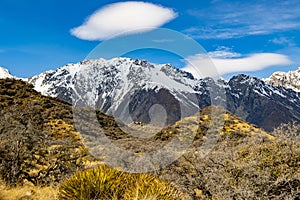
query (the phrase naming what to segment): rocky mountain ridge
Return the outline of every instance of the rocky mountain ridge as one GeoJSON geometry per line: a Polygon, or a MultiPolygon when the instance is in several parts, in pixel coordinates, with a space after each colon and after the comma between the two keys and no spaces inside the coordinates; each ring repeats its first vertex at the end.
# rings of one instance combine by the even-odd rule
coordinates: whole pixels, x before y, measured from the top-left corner
{"type": "Polygon", "coordinates": [[[292,89],[298,92],[300,92],[300,66],[298,69],[294,71],[282,72],[276,72],[272,74],[269,78],[263,79],[266,83],[271,84],[277,86],[281,86],[292,89]]]}
{"type": "Polygon", "coordinates": [[[300,121],[300,94],[295,91],[282,87],[268,84],[257,78],[241,74],[233,77],[228,81],[222,80],[215,80],[211,78],[197,79],[191,74],[176,68],[168,64],[163,64],[157,65],[141,60],[135,60],[127,58],[116,58],[109,60],[100,59],[94,60],[87,60],[74,64],[69,64],[56,70],[48,71],[27,80],[29,83],[33,84],[35,89],[45,95],[59,98],[71,102],[75,105],[85,104],[96,108],[106,113],[125,120],[127,124],[138,121],[148,124],[151,120],[150,112],[156,112],[163,117],[157,121],[163,121],[165,125],[171,124],[185,117],[193,114],[198,110],[211,105],[221,105],[234,114],[249,122],[257,125],[269,131],[281,124],[293,121],[300,121]]]}

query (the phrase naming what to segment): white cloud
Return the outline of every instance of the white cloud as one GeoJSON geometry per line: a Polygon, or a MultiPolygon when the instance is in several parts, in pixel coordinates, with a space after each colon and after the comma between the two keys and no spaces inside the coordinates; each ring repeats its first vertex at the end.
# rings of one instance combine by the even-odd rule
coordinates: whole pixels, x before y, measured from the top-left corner
{"type": "Polygon", "coordinates": [[[72,29],[71,32],[73,35],[81,39],[88,40],[105,40],[117,35],[121,35],[137,33],[148,31],[154,29],[163,25],[168,22],[177,17],[177,13],[175,13],[172,9],[153,4],[152,3],[131,1],[129,2],[123,2],[111,4],[107,6],[100,9],[93,14],[80,26],[72,29]]]}
{"type": "Polygon", "coordinates": [[[214,38],[219,39],[238,38],[251,35],[262,35],[293,30],[299,30],[300,26],[300,5],[298,0],[280,1],[271,0],[267,1],[240,1],[234,3],[230,1],[221,1],[213,4],[209,7],[199,10],[190,10],[189,14],[197,18],[201,21],[201,25],[184,30],[184,32],[195,38],[209,39],[214,38]]]}
{"type": "Polygon", "coordinates": [[[271,40],[269,41],[271,42],[278,45],[291,46],[289,47],[296,46],[295,42],[291,39],[284,37],[280,37],[278,38],[274,38],[271,40]]]}
{"type": "MultiPolygon", "coordinates": [[[[243,72],[248,72],[261,70],[268,67],[279,65],[284,65],[292,63],[287,56],[281,54],[271,53],[257,53],[255,54],[251,54],[246,57],[236,58],[214,58],[206,56],[206,57],[201,54],[196,55],[188,57],[186,60],[189,63],[183,70],[190,72],[196,77],[200,78],[209,75],[207,74],[212,74],[213,71],[212,67],[215,67],[220,76],[228,73],[243,72]],[[207,72],[207,70],[211,70],[212,72],[207,72]]],[[[218,74],[213,74],[216,75],[218,74]]]]}
{"type": "Polygon", "coordinates": [[[220,46],[215,50],[217,51],[209,52],[208,51],[208,56],[212,58],[234,58],[241,57],[241,54],[236,52],[233,52],[231,48],[224,46],[220,46]]]}

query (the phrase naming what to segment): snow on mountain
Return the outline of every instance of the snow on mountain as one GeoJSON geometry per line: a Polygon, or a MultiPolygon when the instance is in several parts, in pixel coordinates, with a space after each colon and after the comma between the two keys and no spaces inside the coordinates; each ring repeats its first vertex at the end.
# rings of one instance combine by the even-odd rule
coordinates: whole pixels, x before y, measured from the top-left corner
{"type": "Polygon", "coordinates": [[[231,78],[228,83],[229,87],[226,91],[227,95],[227,109],[236,115],[242,118],[251,123],[258,125],[268,131],[271,131],[273,128],[278,126],[282,123],[287,123],[291,121],[295,121],[300,122],[300,94],[295,91],[279,86],[279,87],[267,84],[263,81],[257,78],[244,75],[239,75],[231,78]]]}
{"type": "Polygon", "coordinates": [[[279,125],[293,120],[300,121],[300,94],[292,90],[266,84],[262,80],[245,75],[240,75],[232,77],[229,81],[221,80],[216,81],[211,78],[196,79],[189,73],[176,68],[168,64],[153,64],[146,61],[129,59],[130,58],[116,58],[109,60],[100,59],[94,60],[87,60],[74,64],[69,64],[53,71],[48,71],[29,79],[28,82],[33,84],[36,90],[41,92],[42,94],[60,98],[75,104],[82,104],[92,106],[108,114],[120,116],[125,120],[129,115],[135,121],[139,121],[147,123],[151,120],[148,114],[152,106],[157,104],[163,106],[166,110],[168,124],[174,123],[183,117],[194,114],[197,110],[213,104],[216,102],[221,104],[231,112],[251,123],[258,125],[266,130],[270,130],[279,125]],[[123,111],[127,107],[130,111],[123,111]]]}
{"type": "Polygon", "coordinates": [[[0,79],[8,78],[12,78],[14,77],[10,74],[8,70],[2,67],[0,67],[0,79]]]}
{"type": "Polygon", "coordinates": [[[130,87],[136,86],[136,84],[143,85],[146,90],[157,86],[175,90],[192,91],[191,87],[195,84],[193,76],[187,72],[183,72],[167,64],[165,65],[154,65],[146,61],[134,60],[127,58],[116,58],[109,60],[100,59],[96,60],[86,60],[76,64],[69,64],[54,71],[48,71],[29,79],[28,82],[33,84],[38,91],[45,95],[56,96],[57,94],[54,90],[53,86],[57,87],[64,86],[74,87],[74,83],[69,80],[74,80],[75,76],[80,74],[84,78],[93,79],[96,84],[102,83],[104,85],[115,84],[119,85],[126,82],[131,83],[130,87]]]}
{"type": "MultiPolygon", "coordinates": [[[[189,111],[186,115],[194,114],[198,108],[196,97],[190,98],[191,94],[195,93],[194,88],[197,82],[190,73],[179,70],[168,64],[161,64],[155,65],[145,61],[126,58],[116,58],[109,60],[100,59],[94,60],[88,60],[82,61],[76,64],[71,64],[61,67],[54,71],[49,71],[33,77],[27,81],[33,84],[36,90],[45,95],[56,97],[66,100],[75,104],[82,102],[110,114],[115,113],[123,113],[122,109],[128,105],[123,104],[130,102],[130,106],[137,106],[138,102],[143,102],[143,106],[149,108],[154,104],[169,104],[161,101],[167,101],[161,96],[168,96],[168,101],[174,101],[180,104],[189,111]]],[[[149,117],[147,112],[145,115],[145,111],[140,105],[140,109],[135,109],[135,117],[146,118],[141,121],[147,121],[149,117]]],[[[169,119],[170,123],[183,117],[173,115],[174,119],[169,119]]],[[[173,110],[172,112],[179,112],[173,110]]]]}
{"type": "Polygon", "coordinates": [[[266,83],[271,84],[277,86],[281,86],[292,89],[298,92],[300,92],[300,66],[298,69],[294,71],[284,72],[276,72],[272,74],[269,78],[263,79],[266,83]]]}

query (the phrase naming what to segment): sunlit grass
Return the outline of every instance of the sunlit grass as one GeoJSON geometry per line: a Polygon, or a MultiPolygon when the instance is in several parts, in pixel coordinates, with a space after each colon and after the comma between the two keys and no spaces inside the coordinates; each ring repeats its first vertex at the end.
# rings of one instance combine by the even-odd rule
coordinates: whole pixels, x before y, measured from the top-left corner
{"type": "Polygon", "coordinates": [[[60,188],[60,199],[80,199],[84,200],[95,199],[112,200],[110,199],[150,200],[163,199],[168,200],[183,199],[184,195],[173,187],[168,183],[150,174],[130,174],[102,165],[95,169],[87,170],[76,174],[63,182],[60,188]]]}

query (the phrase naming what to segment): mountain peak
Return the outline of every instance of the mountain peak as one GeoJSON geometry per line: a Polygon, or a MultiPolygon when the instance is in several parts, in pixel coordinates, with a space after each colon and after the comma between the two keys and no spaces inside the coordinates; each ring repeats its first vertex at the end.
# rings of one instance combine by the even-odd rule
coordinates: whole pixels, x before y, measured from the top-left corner
{"type": "Polygon", "coordinates": [[[255,77],[250,76],[245,74],[241,74],[234,76],[228,81],[231,82],[238,82],[240,84],[250,84],[261,81],[261,80],[255,77]]]}
{"type": "Polygon", "coordinates": [[[296,92],[300,92],[300,66],[298,69],[294,71],[282,72],[276,72],[272,74],[269,78],[263,79],[266,83],[277,86],[281,86],[295,90],[296,92]]]}
{"type": "Polygon", "coordinates": [[[13,78],[13,77],[7,69],[0,66],[0,79],[9,78],[13,78]]]}
{"type": "Polygon", "coordinates": [[[105,113],[122,117],[125,119],[130,119],[128,114],[136,121],[148,123],[150,119],[148,113],[151,107],[156,104],[165,106],[167,110],[166,115],[170,115],[166,119],[169,124],[180,119],[181,108],[185,109],[184,113],[189,114],[199,109],[212,105],[212,101],[221,102],[231,112],[251,123],[258,125],[266,130],[270,130],[282,123],[300,119],[300,112],[299,93],[287,89],[266,84],[260,79],[243,74],[232,77],[229,81],[219,80],[215,80],[211,78],[195,79],[191,74],[175,67],[169,64],[154,64],[144,60],[136,60],[128,58],[114,58],[109,60],[102,59],[92,60],[85,60],[78,63],[66,65],[53,71],[45,72],[29,79],[28,82],[33,84],[36,90],[41,92],[42,94],[60,98],[67,101],[94,107],[105,113]],[[130,102],[130,112],[123,112],[127,102],[130,102]]]}

